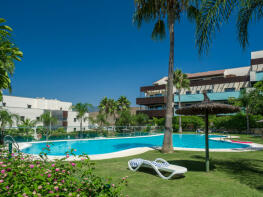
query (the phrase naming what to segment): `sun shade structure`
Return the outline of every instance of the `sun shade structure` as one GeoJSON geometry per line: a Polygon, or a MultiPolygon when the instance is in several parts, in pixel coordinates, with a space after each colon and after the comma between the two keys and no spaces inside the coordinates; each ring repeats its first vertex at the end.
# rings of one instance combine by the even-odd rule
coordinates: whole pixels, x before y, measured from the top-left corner
{"type": "Polygon", "coordinates": [[[208,173],[209,169],[209,149],[208,130],[208,121],[209,123],[208,116],[210,114],[225,114],[239,112],[241,108],[231,105],[218,103],[210,101],[205,91],[204,94],[204,101],[200,103],[178,109],[176,111],[177,114],[186,115],[204,115],[205,117],[205,132],[206,152],[206,170],[208,173]]]}

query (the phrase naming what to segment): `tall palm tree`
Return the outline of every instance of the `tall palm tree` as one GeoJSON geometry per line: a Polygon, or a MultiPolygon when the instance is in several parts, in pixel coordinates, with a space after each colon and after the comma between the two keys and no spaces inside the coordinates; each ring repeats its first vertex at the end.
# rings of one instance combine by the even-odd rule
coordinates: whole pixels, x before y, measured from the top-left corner
{"type": "Polygon", "coordinates": [[[48,136],[51,131],[51,126],[56,124],[57,122],[57,118],[53,117],[51,114],[51,112],[45,112],[40,116],[40,120],[46,128],[46,141],[48,141],[48,136]]]}
{"type": "Polygon", "coordinates": [[[131,104],[129,100],[128,101],[127,97],[124,96],[120,96],[117,101],[117,105],[118,109],[116,110],[121,111],[125,111],[129,109],[130,108],[130,104],[131,104]]]}
{"type": "Polygon", "coordinates": [[[198,19],[199,12],[198,11],[198,0],[135,0],[135,4],[136,8],[133,18],[135,23],[140,27],[143,21],[149,22],[154,21],[155,23],[154,28],[152,34],[152,39],[163,39],[165,36],[165,20],[167,20],[167,25],[169,30],[170,44],[170,50],[168,71],[167,94],[166,114],[165,129],[164,139],[163,143],[162,152],[167,153],[173,152],[172,134],[173,130],[172,128],[173,106],[173,82],[174,60],[174,28],[175,22],[180,20],[182,13],[186,12],[190,20],[198,19]]]}
{"type": "Polygon", "coordinates": [[[227,1],[217,0],[207,0],[203,1],[200,10],[200,15],[199,20],[197,24],[196,37],[196,43],[199,49],[199,53],[206,52],[208,51],[211,42],[214,35],[216,31],[219,31],[223,23],[227,21],[230,17],[232,13],[236,13],[235,8],[237,9],[237,25],[238,39],[242,47],[245,48],[248,44],[248,26],[252,21],[257,20],[263,19],[263,0],[231,0],[227,1]]]}
{"type": "Polygon", "coordinates": [[[77,103],[77,104],[72,106],[72,109],[77,112],[77,119],[80,120],[80,126],[79,137],[83,137],[83,131],[82,129],[83,121],[85,121],[89,118],[87,116],[86,118],[86,113],[88,113],[90,108],[92,108],[92,105],[88,103],[77,103]]]}
{"type": "Polygon", "coordinates": [[[17,61],[21,61],[21,57],[23,57],[23,53],[18,49],[12,41],[11,35],[12,29],[11,27],[1,24],[7,22],[2,18],[0,18],[0,100],[2,100],[2,90],[5,89],[9,89],[10,92],[11,90],[11,81],[9,76],[13,74],[14,70],[14,62],[17,61]]]}
{"type": "Polygon", "coordinates": [[[35,127],[38,121],[36,120],[31,120],[27,118],[23,120],[21,120],[21,125],[20,123],[19,127],[22,131],[26,133],[27,136],[29,134],[29,130],[30,132],[34,126],[35,127]]]}
{"type": "Polygon", "coordinates": [[[14,122],[14,118],[18,123],[19,117],[19,116],[15,114],[13,114],[5,110],[0,110],[0,127],[1,131],[0,138],[0,144],[1,146],[4,142],[5,130],[7,126],[12,127],[12,126],[14,122]]]}
{"type": "MultiPolygon", "coordinates": [[[[190,87],[190,80],[186,77],[188,76],[179,69],[176,69],[174,73],[174,79],[173,83],[176,88],[178,96],[178,104],[179,110],[181,107],[181,93],[182,89],[189,89],[190,87]]],[[[180,116],[179,114],[179,133],[182,133],[181,114],[180,116]]]]}

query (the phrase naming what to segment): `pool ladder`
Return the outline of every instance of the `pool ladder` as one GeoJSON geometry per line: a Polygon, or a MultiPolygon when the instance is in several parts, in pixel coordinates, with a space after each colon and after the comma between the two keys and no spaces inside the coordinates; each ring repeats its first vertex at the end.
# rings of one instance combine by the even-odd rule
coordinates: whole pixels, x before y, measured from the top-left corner
{"type": "Polygon", "coordinates": [[[9,152],[12,152],[12,150],[11,151],[10,149],[12,149],[12,144],[13,146],[14,144],[14,148],[18,151],[16,152],[20,152],[20,148],[18,144],[15,140],[11,135],[6,135],[4,138],[4,144],[9,144],[9,150],[9,152]]]}

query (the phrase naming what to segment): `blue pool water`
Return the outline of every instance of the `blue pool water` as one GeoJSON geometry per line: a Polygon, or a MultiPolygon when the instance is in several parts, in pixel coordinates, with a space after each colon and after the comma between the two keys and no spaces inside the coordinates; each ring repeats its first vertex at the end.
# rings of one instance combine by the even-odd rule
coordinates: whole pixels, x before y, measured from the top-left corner
{"type": "MultiPolygon", "coordinates": [[[[52,142],[51,147],[51,151],[48,155],[55,155],[59,156],[61,155],[65,155],[65,152],[71,150],[72,148],[77,150],[75,155],[79,155],[83,153],[91,155],[95,154],[99,154],[110,153],[138,147],[149,147],[162,146],[163,139],[163,135],[157,135],[159,136],[137,137],[127,138],[105,139],[84,140],[74,141],[62,141],[52,142]]],[[[205,135],[185,134],[173,134],[173,141],[174,147],[191,148],[205,148],[205,135]]],[[[224,149],[241,148],[245,148],[249,146],[244,144],[239,144],[221,141],[209,140],[209,147],[213,149],[224,149]]],[[[46,145],[46,143],[32,143],[32,146],[22,150],[22,152],[32,154],[39,154],[46,145]]],[[[221,137],[219,136],[211,135],[210,138],[217,137],[221,137]]]]}

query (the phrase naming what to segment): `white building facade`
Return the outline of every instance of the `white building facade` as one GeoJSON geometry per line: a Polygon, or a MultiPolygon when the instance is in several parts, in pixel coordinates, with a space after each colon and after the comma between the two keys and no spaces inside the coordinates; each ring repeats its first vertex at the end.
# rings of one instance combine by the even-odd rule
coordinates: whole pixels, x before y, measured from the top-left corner
{"type": "MultiPolygon", "coordinates": [[[[71,102],[64,102],[56,99],[36,98],[30,98],[13,96],[3,95],[3,99],[1,105],[2,108],[10,112],[19,116],[21,120],[27,119],[34,120],[38,120],[37,126],[43,126],[43,123],[40,122],[40,117],[43,113],[47,112],[51,113],[54,118],[58,119],[56,125],[52,125],[52,129],[63,128],[68,132],[75,131],[80,131],[80,120],[77,119],[77,112],[73,111],[71,102]]],[[[85,120],[82,124],[83,130],[87,130],[89,125],[89,121],[85,120]]],[[[85,117],[88,117],[90,114],[86,113],[85,117]]],[[[14,127],[18,126],[15,123],[14,127]]]]}

